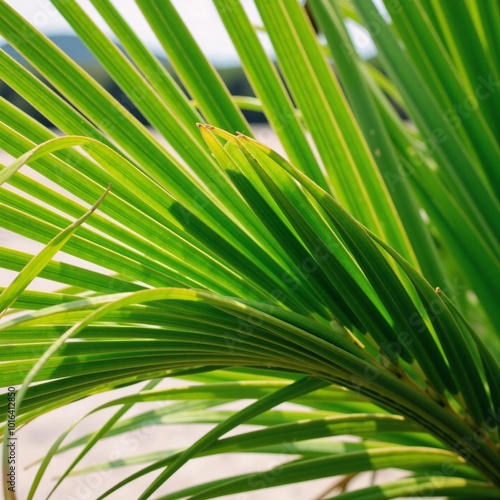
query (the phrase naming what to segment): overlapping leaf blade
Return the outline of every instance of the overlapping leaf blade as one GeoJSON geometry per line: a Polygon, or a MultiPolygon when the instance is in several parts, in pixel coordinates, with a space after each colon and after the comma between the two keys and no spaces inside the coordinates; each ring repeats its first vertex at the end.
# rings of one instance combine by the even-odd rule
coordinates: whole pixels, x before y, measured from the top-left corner
{"type": "Polygon", "coordinates": [[[213,1],[234,43],[257,99],[231,97],[171,4],[137,1],[171,60],[181,82],[196,102],[191,102],[108,0],[92,0],[95,7],[117,36],[130,59],[109,41],[76,1],[53,2],[121,88],[169,144],[165,146],[88,75],[12,9],[0,0],[0,32],[46,79],[48,86],[3,51],[0,56],[4,80],[64,133],[83,137],[59,137],[5,100],[1,100],[0,145],[19,160],[0,173],[1,226],[45,244],[86,211],[110,182],[114,188],[91,219],[65,245],[66,252],[107,269],[92,271],[46,258],[38,273],[30,273],[30,255],[17,249],[0,249],[0,268],[56,280],[66,287],[55,293],[17,289],[15,305],[0,324],[2,386],[21,385],[17,420],[20,426],[51,410],[86,396],[139,382],[175,377],[202,384],[181,389],[144,391],[110,402],[107,406],[126,405],[89,438],[64,445],[64,433],[48,454],[32,488],[32,496],[55,453],[84,444],[78,460],[105,435],[126,432],[149,414],[121,421],[125,408],[148,401],[190,399],[204,408],[221,401],[258,400],[243,411],[179,412],[186,423],[211,422],[218,426],[186,451],[171,450],[126,459],[126,463],[151,464],[112,488],[126,490],[138,476],[167,467],[143,497],[147,497],[186,461],[194,457],[234,451],[280,453],[279,441],[288,437],[300,439],[285,453],[302,457],[282,466],[280,480],[269,483],[263,474],[230,478],[199,485],[166,497],[202,498],[332,475],[332,471],[352,473],[395,465],[414,471],[415,477],[343,495],[347,498],[383,498],[419,494],[436,485],[436,478],[422,475],[422,466],[452,462],[458,466],[435,489],[435,493],[498,498],[499,468],[497,410],[499,394],[495,328],[469,324],[484,313],[464,295],[449,299],[420,276],[419,267],[434,285],[446,286],[450,276],[449,254],[477,295],[491,323],[495,325],[498,258],[498,204],[494,197],[498,151],[494,113],[500,102],[495,91],[466,118],[456,106],[473,93],[476,75],[491,72],[484,84],[496,90],[498,39],[493,23],[500,15],[497,2],[468,2],[453,10],[451,1],[386,2],[392,21],[381,16],[371,0],[355,2],[361,15],[347,1],[312,0],[312,14],[327,36],[346,100],[304,9],[295,0],[255,1],[277,56],[280,74],[268,59],[240,1],[213,1]],[[235,131],[252,134],[238,107],[263,111],[281,140],[291,162],[235,131]],[[391,80],[357,56],[343,21],[368,22],[391,80]],[[304,423],[303,412],[272,411],[305,374],[310,383],[328,386],[293,401],[312,410],[304,423]],[[264,413],[248,421],[266,428],[223,439],[219,435],[251,417],[255,409],[264,413]],[[397,116],[383,92],[407,108],[417,127],[415,131],[397,116]],[[361,443],[329,443],[324,436],[349,430],[363,439],[361,443]],[[59,187],[52,188],[18,169],[24,162],[59,187]],[[471,41],[470,48],[455,36],[462,20],[471,41]],[[446,130],[448,140],[437,143],[436,126],[446,130]],[[225,130],[194,124],[204,118],[225,130]],[[420,204],[431,221],[421,222],[420,204]],[[394,185],[401,197],[391,200],[394,185]]]}

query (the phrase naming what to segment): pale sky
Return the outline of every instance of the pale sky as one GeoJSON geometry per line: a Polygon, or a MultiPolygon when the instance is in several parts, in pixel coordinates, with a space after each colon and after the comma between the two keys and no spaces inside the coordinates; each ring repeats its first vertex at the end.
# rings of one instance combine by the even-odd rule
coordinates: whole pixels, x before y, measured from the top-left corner
{"type": "MultiPolygon", "coordinates": [[[[223,65],[233,65],[237,59],[237,54],[218,16],[212,0],[172,0],[179,13],[206,55],[214,64],[223,65]]],[[[47,35],[66,34],[74,32],[70,26],[53,6],[49,0],[7,0],[7,3],[47,35]]],[[[112,0],[112,2],[140,36],[147,46],[154,50],[162,51],[159,43],[133,0],[112,0]]],[[[111,35],[110,31],[100,17],[89,0],[77,0],[78,4],[85,10],[106,34],[111,35]]],[[[260,24],[260,19],[254,4],[252,0],[241,0],[253,23],[260,24]]],[[[361,40],[360,49],[363,55],[373,55],[373,45],[366,38],[363,42],[363,38],[357,30],[357,40],[361,40]]],[[[266,35],[260,35],[266,49],[270,54],[271,50],[266,35]]]]}
{"type": "MultiPolygon", "coordinates": [[[[226,33],[211,0],[173,0],[173,3],[186,24],[205,53],[212,62],[220,64],[235,62],[237,56],[229,37],[226,33]]],[[[69,25],[53,6],[49,0],[6,0],[10,5],[47,35],[72,33],[73,31],[69,25]]],[[[162,50],[153,32],[142,15],[134,0],[112,0],[112,2],[124,17],[134,28],[144,42],[152,49],[162,50]]],[[[89,0],[77,0],[78,4],[85,10],[105,33],[109,35],[111,33],[89,0]]],[[[251,0],[242,0],[252,21],[258,23],[259,19],[255,6],[251,0]]]]}

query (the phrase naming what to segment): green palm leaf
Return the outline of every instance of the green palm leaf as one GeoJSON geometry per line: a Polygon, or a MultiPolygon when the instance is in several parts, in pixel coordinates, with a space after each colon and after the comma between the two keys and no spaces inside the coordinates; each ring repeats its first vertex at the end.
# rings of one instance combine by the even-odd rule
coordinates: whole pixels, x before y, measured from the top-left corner
{"type": "Polygon", "coordinates": [[[97,499],[116,493],[139,498],[213,498],[345,474],[345,484],[359,473],[396,467],[408,473],[404,478],[339,494],[340,498],[388,498],[422,496],[500,498],[499,375],[500,338],[498,331],[499,262],[498,189],[500,154],[496,110],[500,109],[498,56],[500,45],[494,21],[500,19],[498,2],[385,1],[387,16],[373,0],[310,0],[305,9],[297,0],[255,1],[263,26],[253,26],[244,1],[214,0],[214,6],[236,49],[255,96],[232,96],[171,2],[136,2],[173,66],[168,71],[109,0],[92,0],[93,6],[118,39],[121,48],[107,37],[87,10],[73,0],[51,2],[149,123],[146,128],[95,80],[4,1],[0,0],[0,33],[37,73],[0,50],[2,80],[59,129],[56,133],[1,97],[0,146],[15,160],[0,169],[0,227],[44,245],[38,254],[19,247],[0,247],[0,269],[18,273],[0,292],[3,469],[8,472],[9,423],[14,417],[20,434],[43,414],[98,393],[109,392],[108,401],[90,409],[60,435],[37,465],[34,481],[15,492],[4,482],[5,498],[38,498],[50,477],[52,460],[69,451],[77,452],[50,486],[51,496],[74,474],[89,474],[103,468],[135,467],[127,477],[94,493],[97,499]],[[153,423],[164,426],[205,424],[213,427],[184,449],[165,448],[88,466],[82,461],[109,439],[153,423]],[[192,459],[233,453],[279,455],[280,466],[168,490],[170,477],[192,459]],[[254,139],[243,110],[261,111],[283,146],[286,158],[254,139]],[[378,50],[377,58],[365,61],[357,52],[352,23],[367,27],[378,50]],[[95,430],[70,439],[70,432],[103,410],[113,411],[95,430]],[[61,288],[50,292],[36,287],[35,277],[56,281],[61,288]],[[6,392],[16,387],[16,412],[8,412],[6,392]],[[158,384],[168,378],[184,381],[182,386],[165,388],[158,384]],[[261,37],[269,37],[276,60],[266,54],[261,37]],[[134,481],[155,472],[140,489],[134,481]],[[401,118],[392,104],[397,103],[409,117],[401,118]],[[74,261],[59,262],[60,249],[74,261]],[[128,386],[127,395],[112,392],[128,386]]]}

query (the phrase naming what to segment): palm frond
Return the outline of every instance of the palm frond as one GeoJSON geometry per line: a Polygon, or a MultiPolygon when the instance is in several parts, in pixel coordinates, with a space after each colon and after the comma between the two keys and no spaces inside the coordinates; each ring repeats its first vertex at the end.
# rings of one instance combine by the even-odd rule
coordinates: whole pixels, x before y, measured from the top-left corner
{"type": "MultiPolygon", "coordinates": [[[[402,479],[339,493],[341,498],[384,499],[419,495],[500,498],[499,375],[499,261],[498,192],[500,148],[495,110],[500,109],[497,56],[500,46],[494,22],[500,15],[499,2],[386,1],[387,16],[370,0],[309,0],[306,10],[296,0],[254,1],[264,26],[255,28],[242,1],[217,0],[213,3],[238,53],[255,97],[232,96],[171,2],[136,2],[173,66],[170,73],[148,49],[110,0],[91,0],[94,7],[122,44],[112,42],[77,0],[51,1],[151,126],[144,126],[74,61],[5,2],[0,0],[0,33],[37,73],[0,50],[3,81],[59,129],[57,134],[5,99],[0,99],[0,146],[15,160],[0,169],[0,227],[44,245],[39,254],[8,247],[0,248],[0,268],[20,273],[10,285],[0,289],[1,374],[4,472],[8,466],[8,427],[14,416],[20,433],[41,415],[99,393],[109,392],[109,401],[89,410],[60,435],[40,461],[32,484],[19,495],[37,499],[56,456],[76,452],[51,486],[50,496],[72,475],[133,465],[134,471],[123,480],[102,486],[96,497],[136,490],[134,481],[155,472],[138,498],[211,498],[342,475],[346,484],[359,473],[397,467],[408,474],[402,479]],[[94,448],[141,426],[212,424],[211,429],[184,449],[163,448],[89,466],[83,461],[94,448]],[[168,490],[169,478],[193,459],[233,453],[280,455],[277,467],[168,490]],[[286,158],[255,139],[242,111],[261,110],[281,142],[286,158]],[[369,62],[359,56],[349,23],[367,27],[379,52],[369,62]],[[98,428],[75,439],[69,435],[83,420],[111,409],[98,428]],[[28,286],[36,276],[57,282],[61,287],[53,293],[28,286]],[[16,387],[16,413],[8,412],[6,391],[16,387]],[[276,61],[262,48],[262,35],[272,42],[276,61]],[[162,387],[165,378],[183,381],[182,387],[162,387]],[[60,250],[74,259],[70,263],[58,261],[60,250]],[[117,396],[113,390],[128,386],[129,394],[117,396]],[[403,118],[392,104],[402,105],[403,118]],[[157,402],[154,411],[142,405],[157,402]],[[458,28],[467,32],[468,46],[458,28]]],[[[6,499],[17,498],[4,482],[6,499]]]]}

